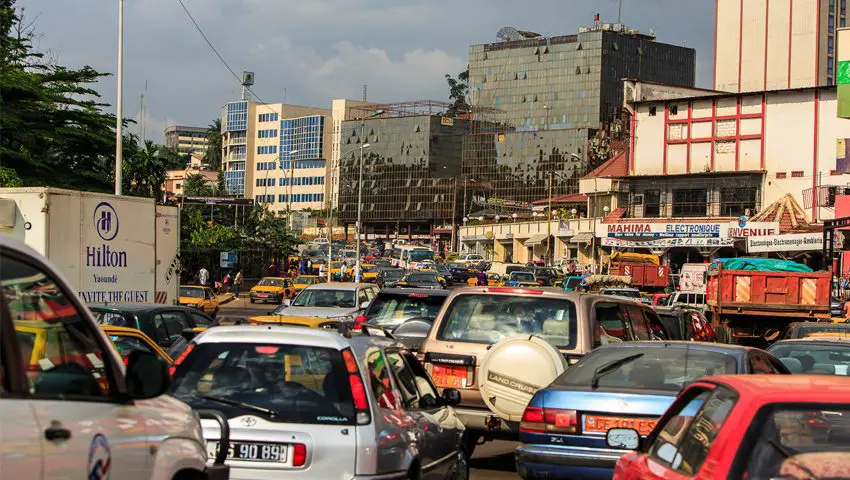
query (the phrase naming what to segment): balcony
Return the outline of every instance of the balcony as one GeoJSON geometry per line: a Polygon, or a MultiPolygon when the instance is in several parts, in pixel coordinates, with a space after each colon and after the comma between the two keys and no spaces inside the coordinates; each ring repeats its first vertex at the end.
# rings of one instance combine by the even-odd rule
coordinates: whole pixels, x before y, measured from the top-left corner
{"type": "Polygon", "coordinates": [[[234,161],[245,160],[246,158],[246,153],[232,153],[225,158],[225,161],[234,161]]]}

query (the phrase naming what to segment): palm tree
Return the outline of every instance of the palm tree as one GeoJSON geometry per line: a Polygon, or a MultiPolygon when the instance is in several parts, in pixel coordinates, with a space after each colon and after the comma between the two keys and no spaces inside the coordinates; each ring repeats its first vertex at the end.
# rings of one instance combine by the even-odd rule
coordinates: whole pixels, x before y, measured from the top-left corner
{"type": "Polygon", "coordinates": [[[221,130],[221,118],[217,118],[208,125],[207,133],[208,145],[205,157],[205,162],[212,168],[218,170],[221,166],[222,143],[221,130]]]}
{"type": "Polygon", "coordinates": [[[124,161],[122,166],[123,180],[124,185],[123,189],[126,195],[154,198],[158,201],[162,201],[164,184],[166,180],[167,163],[160,151],[162,147],[149,140],[145,142],[142,149],[138,144],[138,137],[130,133],[124,140],[124,161]]]}

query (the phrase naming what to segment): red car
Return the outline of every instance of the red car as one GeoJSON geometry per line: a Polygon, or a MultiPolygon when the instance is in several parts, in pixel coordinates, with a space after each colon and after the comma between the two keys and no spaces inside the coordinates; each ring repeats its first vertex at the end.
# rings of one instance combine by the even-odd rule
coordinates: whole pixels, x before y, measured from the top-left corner
{"type": "Polygon", "coordinates": [[[640,441],[637,431],[627,429],[611,429],[607,436],[608,445],[617,448],[637,448],[635,452],[624,455],[616,463],[614,480],[747,479],[769,479],[849,478],[850,472],[850,378],[801,375],[738,375],[706,377],[688,386],[660,419],[650,435],[640,441]]]}

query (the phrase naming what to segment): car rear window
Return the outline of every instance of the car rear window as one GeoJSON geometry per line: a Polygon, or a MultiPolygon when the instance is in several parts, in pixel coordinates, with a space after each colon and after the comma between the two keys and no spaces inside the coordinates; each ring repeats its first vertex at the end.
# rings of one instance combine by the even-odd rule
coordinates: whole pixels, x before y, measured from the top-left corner
{"type": "Polygon", "coordinates": [[[538,296],[525,296],[470,294],[457,296],[451,304],[439,331],[438,338],[447,341],[482,343],[492,344],[506,337],[516,335],[538,335],[559,348],[571,349],[575,347],[577,322],[576,307],[572,301],[564,299],[542,298],[538,296]]]}
{"type": "Polygon", "coordinates": [[[824,323],[824,325],[807,325],[799,327],[795,338],[804,338],[812,336],[819,336],[815,334],[827,333],[832,335],[824,335],[825,338],[830,336],[846,338],[850,338],[850,328],[847,326],[824,323]]]}
{"type": "Polygon", "coordinates": [[[179,296],[183,297],[198,298],[204,298],[204,289],[200,288],[180,288],[179,296]]]}
{"type": "Polygon", "coordinates": [[[850,344],[836,342],[832,345],[794,343],[775,344],[768,351],[779,359],[794,373],[841,375],[845,376],[850,375],[850,344]]]}
{"type": "Polygon", "coordinates": [[[214,408],[222,411],[230,418],[247,414],[259,416],[273,422],[313,424],[354,424],[354,408],[346,371],[341,352],[328,348],[275,344],[237,343],[207,343],[198,345],[177,368],[174,375],[170,394],[196,408],[214,408]],[[243,406],[234,406],[233,402],[239,402],[243,406]]]}
{"type": "Polygon", "coordinates": [[[743,478],[846,478],[848,453],[850,453],[850,408],[846,405],[802,403],[790,403],[766,407],[765,411],[756,417],[761,427],[752,449],[747,449],[746,472],[743,478]]]}
{"type": "Polygon", "coordinates": [[[435,318],[446,299],[446,296],[433,296],[425,294],[393,294],[379,293],[367,312],[367,323],[382,325],[398,323],[407,319],[415,317],[424,317],[435,318]]]}
{"type": "Polygon", "coordinates": [[[109,311],[101,311],[92,309],[96,323],[102,325],[109,325],[136,328],[136,324],[131,317],[122,313],[109,311]]]}
{"type": "Polygon", "coordinates": [[[553,384],[560,386],[581,387],[591,388],[596,376],[598,389],[624,389],[679,391],[683,386],[703,376],[737,373],[737,362],[735,358],[723,353],[687,348],[603,348],[593,351],[559,377],[553,384]]]}

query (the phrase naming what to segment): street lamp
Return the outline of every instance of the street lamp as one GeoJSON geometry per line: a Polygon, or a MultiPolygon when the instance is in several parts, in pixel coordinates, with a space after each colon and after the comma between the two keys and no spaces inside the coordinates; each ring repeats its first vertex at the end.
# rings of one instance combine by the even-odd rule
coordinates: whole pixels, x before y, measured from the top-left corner
{"type": "Polygon", "coordinates": [[[359,283],[361,272],[361,258],[360,251],[362,222],[362,202],[363,168],[364,149],[370,145],[365,142],[366,138],[365,133],[365,120],[379,116],[386,112],[382,109],[380,109],[361,119],[361,142],[359,167],[358,186],[357,218],[356,229],[356,252],[355,281],[359,283]]]}

